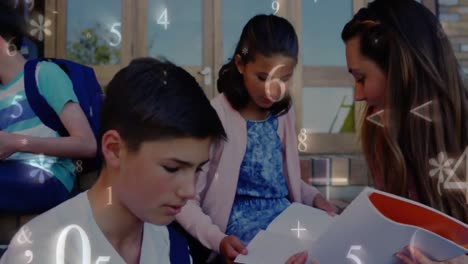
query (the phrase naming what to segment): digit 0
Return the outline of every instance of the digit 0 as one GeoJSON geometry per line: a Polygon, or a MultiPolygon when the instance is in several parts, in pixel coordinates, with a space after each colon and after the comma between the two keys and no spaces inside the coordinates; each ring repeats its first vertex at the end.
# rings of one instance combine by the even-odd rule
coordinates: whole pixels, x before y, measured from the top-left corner
{"type": "Polygon", "coordinates": [[[91,264],[91,252],[89,239],[86,233],[80,226],[76,225],[70,225],[61,231],[57,244],[56,253],[56,264],[65,264],[65,252],[66,240],[69,232],[74,229],[78,231],[81,239],[82,257],[81,259],[83,264],[91,264]]]}
{"type": "MultiPolygon", "coordinates": [[[[59,236],[57,244],[56,253],[56,264],[65,264],[65,252],[66,240],[70,231],[74,229],[79,233],[81,241],[81,247],[82,251],[81,264],[91,264],[91,252],[89,239],[86,233],[80,226],[76,225],[70,225],[63,229],[59,236]]],[[[96,260],[96,264],[105,263],[110,261],[110,256],[101,256],[96,260]]]]}

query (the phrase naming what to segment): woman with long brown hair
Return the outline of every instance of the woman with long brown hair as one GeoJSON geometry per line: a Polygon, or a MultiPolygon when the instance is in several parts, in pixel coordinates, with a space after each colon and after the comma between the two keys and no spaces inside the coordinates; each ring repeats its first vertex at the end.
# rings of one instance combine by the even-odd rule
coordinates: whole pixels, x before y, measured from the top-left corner
{"type": "MultiPolygon", "coordinates": [[[[377,188],[404,197],[418,201],[466,223],[468,220],[466,196],[462,187],[466,179],[465,173],[468,168],[454,165],[458,162],[453,162],[468,154],[468,115],[468,91],[463,81],[463,77],[449,41],[436,17],[424,6],[414,0],[376,0],[360,10],[343,29],[342,38],[346,45],[346,54],[349,71],[355,78],[355,100],[368,102],[361,131],[363,150],[377,188]],[[458,179],[460,188],[445,188],[445,182],[451,174],[450,169],[455,173],[451,180],[458,179]],[[445,177],[433,177],[439,175],[433,169],[438,156],[445,173],[449,172],[445,177]],[[365,121],[370,115],[381,116],[380,123],[365,121]],[[423,114],[414,114],[413,110],[419,107],[423,114]],[[452,162],[444,160],[447,155],[452,162]]],[[[415,249],[411,248],[410,252],[401,252],[396,255],[406,263],[434,263],[415,249]]],[[[466,255],[456,259],[462,263],[468,263],[466,255]]]]}

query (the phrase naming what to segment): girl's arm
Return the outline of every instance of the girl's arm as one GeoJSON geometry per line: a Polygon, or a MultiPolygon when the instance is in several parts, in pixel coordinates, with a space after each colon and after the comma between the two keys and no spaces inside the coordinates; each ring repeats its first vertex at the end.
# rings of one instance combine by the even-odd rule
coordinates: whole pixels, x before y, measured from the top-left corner
{"type": "Polygon", "coordinates": [[[221,242],[227,235],[215,224],[213,222],[210,216],[204,213],[200,204],[201,200],[209,179],[214,179],[217,168],[217,160],[215,156],[219,149],[214,143],[210,150],[210,161],[205,165],[203,169],[198,175],[196,185],[196,198],[188,201],[179,214],[176,215],[176,219],[182,227],[206,247],[216,252],[220,252],[220,246],[221,242]]]}
{"type": "Polygon", "coordinates": [[[282,124],[283,122],[284,127],[281,132],[283,137],[284,153],[283,152],[285,163],[285,172],[287,177],[292,181],[299,181],[300,186],[300,192],[301,198],[300,202],[304,204],[312,206],[315,198],[320,192],[313,186],[304,182],[301,177],[300,163],[298,150],[298,146],[297,135],[295,127],[295,113],[294,108],[292,105],[288,112],[282,117],[283,119],[282,124]]]}
{"type": "Polygon", "coordinates": [[[315,207],[326,211],[330,214],[333,215],[337,213],[337,208],[327,201],[320,193],[317,188],[303,181],[301,175],[300,164],[298,150],[297,134],[295,128],[295,114],[294,109],[292,106],[285,117],[284,124],[285,124],[283,140],[285,160],[286,172],[287,177],[289,177],[290,181],[299,181],[300,185],[301,203],[315,207]]]}

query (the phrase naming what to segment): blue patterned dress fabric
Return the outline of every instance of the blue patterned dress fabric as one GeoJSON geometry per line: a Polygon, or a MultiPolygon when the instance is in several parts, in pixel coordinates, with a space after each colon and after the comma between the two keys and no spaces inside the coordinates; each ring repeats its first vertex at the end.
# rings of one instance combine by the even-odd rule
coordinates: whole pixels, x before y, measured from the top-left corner
{"type": "Polygon", "coordinates": [[[240,172],[235,199],[233,204],[226,231],[227,235],[235,235],[246,245],[251,241],[260,230],[264,229],[284,210],[291,204],[287,198],[288,194],[287,185],[283,171],[283,148],[282,143],[277,133],[278,123],[278,117],[269,116],[266,120],[258,121],[253,121],[247,120],[247,143],[246,152],[240,168],[240,172]]]}

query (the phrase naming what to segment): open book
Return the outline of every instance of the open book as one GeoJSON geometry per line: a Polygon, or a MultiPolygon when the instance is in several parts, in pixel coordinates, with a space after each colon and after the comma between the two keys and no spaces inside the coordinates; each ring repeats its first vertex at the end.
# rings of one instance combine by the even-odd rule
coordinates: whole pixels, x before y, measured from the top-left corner
{"type": "Polygon", "coordinates": [[[248,255],[240,255],[236,258],[235,263],[276,264],[285,263],[288,258],[294,254],[305,250],[309,251],[309,261],[313,259],[322,264],[335,264],[339,263],[360,264],[393,264],[400,263],[394,254],[410,244],[417,247],[430,258],[437,261],[448,260],[468,253],[468,225],[431,208],[413,201],[366,187],[357,198],[338,216],[332,217],[320,210],[300,204],[294,203],[283,212],[268,226],[267,230],[259,232],[248,246],[248,255]]]}

